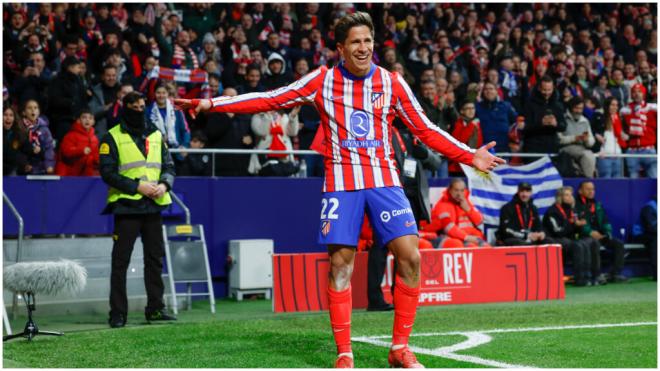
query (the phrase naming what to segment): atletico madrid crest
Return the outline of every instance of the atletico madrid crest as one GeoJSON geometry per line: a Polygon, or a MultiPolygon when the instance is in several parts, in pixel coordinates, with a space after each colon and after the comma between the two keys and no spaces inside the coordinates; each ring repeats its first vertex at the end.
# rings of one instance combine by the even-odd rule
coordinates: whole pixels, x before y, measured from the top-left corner
{"type": "Polygon", "coordinates": [[[321,233],[324,235],[322,236],[327,236],[330,230],[330,221],[326,220],[321,222],[321,233]]]}
{"type": "Polygon", "coordinates": [[[372,104],[374,109],[379,109],[383,107],[385,103],[385,96],[383,92],[372,92],[371,94],[371,98],[372,104]]]}

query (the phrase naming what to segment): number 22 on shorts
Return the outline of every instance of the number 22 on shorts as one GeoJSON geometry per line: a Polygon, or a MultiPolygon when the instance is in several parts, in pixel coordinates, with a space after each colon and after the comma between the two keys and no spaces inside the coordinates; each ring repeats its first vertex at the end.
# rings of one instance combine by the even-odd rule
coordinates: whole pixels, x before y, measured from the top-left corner
{"type": "Polygon", "coordinates": [[[322,200],[322,204],[321,219],[338,219],[336,212],[339,206],[339,200],[333,197],[328,199],[324,198],[322,200]],[[326,216],[326,209],[328,209],[328,212],[326,216]],[[329,210],[328,208],[329,205],[329,210]]]}

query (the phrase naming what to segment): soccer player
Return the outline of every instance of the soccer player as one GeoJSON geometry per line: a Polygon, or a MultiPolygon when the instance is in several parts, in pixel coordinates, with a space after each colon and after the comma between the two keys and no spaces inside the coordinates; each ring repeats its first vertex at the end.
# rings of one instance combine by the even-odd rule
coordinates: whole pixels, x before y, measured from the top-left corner
{"type": "Polygon", "coordinates": [[[392,342],[388,362],[392,367],[423,368],[407,345],[414,323],[419,296],[420,264],[417,227],[409,203],[404,194],[395,163],[392,145],[392,121],[397,114],[414,134],[430,147],[452,160],[471,165],[486,173],[505,161],[490,154],[487,150],[495,146],[495,141],[475,151],[457,141],[428,120],[410,88],[399,74],[389,72],[372,63],[374,28],[371,18],[367,13],[357,12],[343,17],[335,27],[335,38],[342,60],[339,65],[332,68],[322,66],[289,85],[269,92],[244,94],[234,97],[217,97],[212,99],[174,100],[179,109],[189,109],[196,113],[203,111],[241,113],[245,114],[285,109],[304,104],[314,104],[320,114],[325,143],[325,178],[323,192],[319,243],[329,245],[330,269],[328,293],[330,320],[338,354],[335,363],[336,368],[352,368],[354,363],[351,347],[350,331],[352,306],[351,279],[357,242],[365,210],[381,242],[392,252],[398,263],[394,296],[395,315],[392,342]]]}

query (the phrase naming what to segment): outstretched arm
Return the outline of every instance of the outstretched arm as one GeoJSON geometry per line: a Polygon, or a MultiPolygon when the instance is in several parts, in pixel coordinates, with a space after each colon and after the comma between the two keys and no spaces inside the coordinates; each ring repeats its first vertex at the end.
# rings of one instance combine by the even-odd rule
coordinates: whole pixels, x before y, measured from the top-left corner
{"type": "Polygon", "coordinates": [[[398,98],[396,108],[402,120],[415,136],[416,136],[431,148],[452,160],[460,162],[474,167],[481,171],[488,172],[500,164],[505,164],[504,160],[489,153],[488,150],[495,146],[495,142],[491,142],[475,151],[459,141],[446,132],[430,122],[424,113],[422,108],[407,84],[399,74],[395,74],[392,82],[393,88],[393,92],[398,98]]]}
{"type": "Polygon", "coordinates": [[[244,94],[232,97],[226,96],[222,96],[209,99],[175,99],[174,102],[177,108],[183,110],[191,110],[190,112],[194,117],[197,113],[206,111],[217,112],[228,112],[240,114],[251,114],[261,112],[291,108],[297,106],[313,101],[322,84],[327,67],[321,67],[298,80],[287,86],[266,92],[260,93],[252,93],[244,94]]]}

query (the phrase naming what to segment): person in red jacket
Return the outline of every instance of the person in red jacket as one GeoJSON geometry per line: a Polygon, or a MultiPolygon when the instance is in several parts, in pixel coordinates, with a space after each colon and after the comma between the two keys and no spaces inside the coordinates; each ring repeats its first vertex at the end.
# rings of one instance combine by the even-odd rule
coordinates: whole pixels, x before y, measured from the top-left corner
{"type": "Polygon", "coordinates": [[[482,232],[478,227],[483,222],[483,217],[481,214],[468,199],[469,193],[463,180],[459,179],[452,179],[448,187],[443,193],[442,197],[434,207],[432,211],[432,221],[428,228],[439,232],[439,248],[466,247],[490,247],[486,241],[482,232]]]}
{"type": "Polygon", "coordinates": [[[82,109],[78,118],[72,125],[69,131],[63,138],[57,155],[56,170],[56,174],[62,176],[94,176],[99,175],[99,141],[95,134],[94,127],[95,122],[94,117],[89,109],[82,109]]]}
{"type": "MultiPolygon", "coordinates": [[[[460,115],[453,127],[451,135],[459,141],[466,144],[472,148],[480,148],[483,144],[483,136],[479,120],[476,116],[476,112],[475,103],[470,100],[465,100],[460,107],[460,115]]],[[[450,174],[463,175],[460,165],[457,162],[451,161],[448,168],[450,174]]]]}
{"type": "MultiPolygon", "coordinates": [[[[646,89],[643,84],[639,83],[631,86],[631,94],[632,102],[621,109],[620,113],[624,121],[624,127],[629,137],[627,153],[638,154],[655,154],[657,140],[656,136],[657,130],[657,105],[654,103],[646,103],[646,89]]],[[[629,172],[630,178],[639,178],[642,167],[648,178],[657,178],[657,164],[655,158],[627,158],[626,162],[629,172]]]]}

